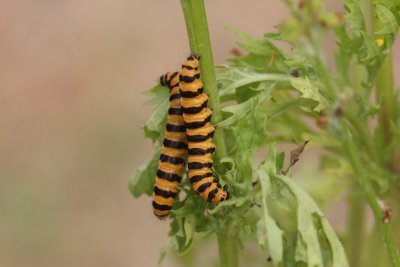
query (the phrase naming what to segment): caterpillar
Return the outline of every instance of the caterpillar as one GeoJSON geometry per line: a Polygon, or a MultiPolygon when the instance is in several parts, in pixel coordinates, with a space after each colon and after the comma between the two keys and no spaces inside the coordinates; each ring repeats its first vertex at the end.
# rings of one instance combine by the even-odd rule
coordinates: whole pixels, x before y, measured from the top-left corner
{"type": "Polygon", "coordinates": [[[180,101],[179,82],[179,72],[168,73],[160,77],[160,81],[161,85],[169,87],[170,91],[170,98],[169,96],[170,106],[168,112],[166,128],[155,182],[152,205],[154,214],[160,219],[166,218],[169,214],[177,194],[177,187],[182,179],[182,174],[185,167],[185,162],[184,158],[186,153],[187,146],[186,135],[186,128],[184,123],[180,101]]]}
{"type": "Polygon", "coordinates": [[[199,62],[199,58],[190,55],[183,64],[181,73],[179,78],[180,82],[180,88],[181,104],[183,113],[183,117],[186,127],[186,135],[188,143],[188,176],[193,188],[198,195],[203,199],[214,203],[218,203],[229,198],[229,194],[218,182],[214,177],[211,170],[213,163],[212,156],[215,150],[215,146],[212,142],[215,128],[210,122],[212,114],[211,109],[207,107],[208,99],[208,95],[203,92],[203,85],[200,79],[199,62]]]}

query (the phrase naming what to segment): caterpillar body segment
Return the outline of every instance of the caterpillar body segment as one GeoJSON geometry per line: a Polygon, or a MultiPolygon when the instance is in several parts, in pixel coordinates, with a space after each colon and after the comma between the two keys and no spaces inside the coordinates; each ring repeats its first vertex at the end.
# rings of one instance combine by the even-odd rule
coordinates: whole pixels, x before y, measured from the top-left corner
{"type": "Polygon", "coordinates": [[[215,129],[210,122],[212,114],[212,110],[207,107],[208,97],[203,91],[203,85],[200,79],[199,63],[198,58],[191,56],[183,63],[180,78],[180,88],[181,104],[183,113],[183,117],[185,124],[188,143],[188,176],[193,188],[198,195],[203,199],[214,203],[218,203],[229,198],[229,193],[224,189],[221,186],[212,174],[212,169],[213,163],[212,156],[215,150],[215,146],[212,142],[215,129]]]}
{"type": "Polygon", "coordinates": [[[169,214],[177,194],[177,187],[180,183],[182,179],[182,174],[185,168],[185,162],[184,158],[187,150],[186,129],[183,117],[183,113],[180,101],[179,82],[179,72],[168,73],[160,78],[160,83],[169,87],[170,91],[170,106],[168,112],[166,129],[157,172],[154,189],[152,206],[153,205],[153,213],[159,218],[162,219],[166,218],[169,214]]]}

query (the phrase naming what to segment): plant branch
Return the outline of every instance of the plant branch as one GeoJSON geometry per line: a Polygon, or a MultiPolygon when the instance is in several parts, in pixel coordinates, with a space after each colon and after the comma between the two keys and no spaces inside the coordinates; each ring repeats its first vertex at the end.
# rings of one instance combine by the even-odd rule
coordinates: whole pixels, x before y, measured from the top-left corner
{"type": "MultiPolygon", "coordinates": [[[[215,124],[222,120],[222,115],[220,102],[217,88],[215,71],[213,61],[212,51],[208,29],[206,13],[203,0],[181,0],[181,3],[185,19],[191,51],[192,54],[201,57],[200,64],[200,68],[204,91],[209,95],[209,103],[213,110],[212,122],[215,124]]],[[[236,235],[229,232],[229,221],[227,220],[223,231],[218,233],[218,239],[220,262],[221,267],[238,267],[237,239],[236,235]]],[[[220,163],[220,159],[227,155],[226,147],[222,128],[217,128],[214,137],[214,142],[217,148],[214,156],[216,164],[215,168],[220,172],[224,172],[223,166],[220,163]]]]}
{"type": "MultiPolygon", "coordinates": [[[[213,110],[212,122],[217,123],[222,120],[222,116],[221,107],[219,99],[216,81],[216,76],[213,62],[213,58],[207,22],[207,19],[203,0],[181,0],[181,3],[185,19],[188,35],[191,52],[193,54],[201,57],[200,64],[201,75],[204,88],[209,97],[209,103],[213,110]]],[[[216,147],[217,145],[216,154],[217,160],[225,156],[226,156],[226,147],[224,142],[222,129],[217,129],[214,136],[216,147]]]]}
{"type": "Polygon", "coordinates": [[[236,239],[234,237],[230,236],[228,232],[224,232],[226,233],[218,234],[218,243],[220,259],[220,267],[234,267],[238,266],[237,257],[237,242],[231,243],[232,239],[236,239]]]}
{"type": "Polygon", "coordinates": [[[347,238],[347,244],[350,266],[355,267],[361,267],[361,256],[363,245],[364,226],[365,218],[365,208],[364,199],[361,194],[359,194],[360,191],[358,187],[358,184],[354,184],[349,198],[349,204],[350,208],[348,214],[348,224],[349,226],[347,238]]]}
{"type": "Polygon", "coordinates": [[[393,267],[400,267],[400,262],[398,250],[396,244],[394,235],[391,227],[389,223],[384,221],[384,217],[383,210],[381,203],[368,181],[368,174],[365,168],[357,154],[357,149],[348,135],[345,139],[344,144],[349,156],[350,162],[354,169],[357,175],[358,180],[366,196],[366,198],[373,212],[375,218],[375,222],[378,226],[381,234],[383,238],[390,261],[393,267]]]}
{"type": "MultiPolygon", "coordinates": [[[[395,96],[394,91],[395,91],[394,84],[393,73],[392,54],[390,51],[385,58],[376,78],[376,87],[377,99],[380,103],[379,118],[379,127],[381,132],[384,139],[384,144],[389,145],[392,139],[392,134],[390,130],[391,122],[393,115],[393,105],[395,96]]],[[[374,12],[371,12],[372,28],[373,33],[378,31],[382,27],[381,22],[374,16],[374,12]]],[[[371,5],[384,1],[378,0],[374,0],[376,1],[371,1],[371,5]]],[[[380,36],[375,34],[375,38],[381,38],[380,36]]],[[[371,10],[375,10],[373,6],[371,6],[371,10]]]]}

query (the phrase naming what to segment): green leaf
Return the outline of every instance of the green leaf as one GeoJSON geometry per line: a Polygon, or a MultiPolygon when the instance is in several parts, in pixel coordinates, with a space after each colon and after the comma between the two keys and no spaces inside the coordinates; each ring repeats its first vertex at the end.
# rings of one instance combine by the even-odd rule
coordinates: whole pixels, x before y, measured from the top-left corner
{"type": "Polygon", "coordinates": [[[330,246],[330,252],[332,255],[332,266],[343,267],[349,266],[344,251],[343,247],[329,223],[313,200],[289,178],[281,175],[277,175],[276,178],[280,180],[291,192],[297,200],[298,205],[297,209],[298,219],[298,227],[299,233],[304,241],[307,245],[307,255],[309,266],[319,266],[321,263],[322,254],[317,232],[323,231],[330,246]],[[321,228],[314,224],[313,217],[317,217],[320,222],[321,228]]]}
{"type": "Polygon", "coordinates": [[[358,0],[346,0],[344,5],[346,10],[345,19],[348,30],[352,35],[358,35],[362,32],[365,31],[365,26],[364,15],[362,11],[358,0]]]}
{"type": "Polygon", "coordinates": [[[235,58],[230,59],[234,66],[239,67],[246,67],[258,72],[265,73],[265,72],[278,73],[288,73],[288,68],[285,63],[286,56],[284,51],[276,46],[270,41],[266,38],[259,38],[251,36],[239,30],[232,27],[228,27],[228,29],[238,35],[240,39],[238,42],[238,46],[244,50],[248,52],[248,54],[244,56],[240,56],[235,58]]]}
{"type": "Polygon", "coordinates": [[[261,192],[262,196],[261,200],[262,212],[262,217],[258,223],[258,240],[259,244],[263,249],[267,244],[271,259],[275,267],[282,263],[283,259],[283,231],[279,227],[275,220],[271,216],[268,209],[267,199],[270,197],[271,193],[270,179],[267,173],[263,170],[259,169],[257,173],[261,184],[261,192]]]}
{"type": "MultiPolygon", "coordinates": [[[[261,184],[262,192],[262,204],[264,217],[262,218],[264,225],[268,224],[266,231],[267,237],[272,239],[281,247],[272,249],[271,254],[278,255],[278,260],[282,259],[282,251],[283,249],[284,262],[290,262],[292,256],[297,265],[306,263],[306,266],[324,266],[349,267],[342,245],[328,222],[314,201],[299,187],[288,177],[276,173],[277,153],[274,144],[270,148],[268,157],[260,166],[257,172],[261,184]],[[295,215],[296,218],[295,233],[296,238],[291,247],[281,241],[282,235],[290,239],[293,235],[293,230],[289,227],[281,227],[286,223],[288,214],[285,217],[274,212],[270,212],[274,206],[279,208],[275,210],[282,210],[282,206],[287,206],[286,210],[295,215]],[[264,207],[263,200],[268,199],[268,204],[264,207]],[[287,201],[292,198],[294,201],[287,201]],[[294,248],[295,253],[291,252],[294,248]]],[[[262,234],[259,238],[264,238],[262,234]]]]}
{"type": "Polygon", "coordinates": [[[235,105],[228,106],[222,109],[222,111],[228,113],[232,114],[231,116],[217,124],[217,127],[226,127],[236,123],[240,120],[244,118],[250,112],[254,110],[255,106],[262,102],[266,101],[270,96],[272,89],[274,86],[274,84],[265,84],[264,90],[258,95],[252,97],[248,100],[239,104],[235,105]]]}
{"type": "Polygon", "coordinates": [[[378,3],[377,5],[376,3],[376,15],[381,22],[381,29],[377,30],[374,34],[382,35],[387,34],[393,34],[397,32],[399,28],[399,26],[396,17],[389,8],[382,4],[378,3]]]}
{"type": "Polygon", "coordinates": [[[295,78],[291,80],[291,83],[294,88],[301,92],[301,97],[315,101],[316,103],[315,107],[313,107],[313,110],[319,112],[324,109],[328,107],[328,103],[326,99],[321,94],[318,88],[318,87],[311,83],[309,79],[306,77],[298,77],[300,78],[295,78]]]}
{"type": "MultiPolygon", "coordinates": [[[[238,88],[248,88],[248,86],[257,84],[261,82],[279,82],[283,83],[288,82],[294,77],[288,75],[280,74],[262,74],[246,69],[233,67],[228,69],[225,73],[219,74],[217,78],[217,82],[223,87],[218,91],[221,97],[228,95],[235,94],[238,88]]],[[[265,89],[266,86],[262,87],[252,86],[258,89],[255,91],[261,91],[265,89]]]]}
{"type": "Polygon", "coordinates": [[[144,132],[146,137],[151,138],[153,142],[157,140],[161,141],[165,129],[166,117],[169,106],[168,88],[157,85],[148,91],[148,94],[153,97],[146,103],[151,104],[155,106],[155,108],[150,117],[144,126],[144,132]]]}
{"type": "Polygon", "coordinates": [[[154,155],[137,169],[131,176],[129,179],[129,188],[131,192],[135,197],[139,197],[143,194],[151,195],[153,191],[156,173],[158,166],[158,162],[160,154],[160,149],[158,149],[154,155]]]}

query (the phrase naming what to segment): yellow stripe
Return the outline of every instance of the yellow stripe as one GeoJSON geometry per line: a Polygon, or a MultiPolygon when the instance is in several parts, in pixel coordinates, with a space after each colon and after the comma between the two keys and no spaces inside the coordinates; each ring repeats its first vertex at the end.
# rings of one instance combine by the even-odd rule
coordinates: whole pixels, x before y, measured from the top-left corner
{"type": "Polygon", "coordinates": [[[212,111],[208,108],[204,108],[202,112],[195,114],[183,114],[183,117],[186,123],[196,122],[200,122],[205,120],[206,119],[210,116],[212,115],[212,111]]]}
{"type": "Polygon", "coordinates": [[[159,162],[159,169],[167,173],[171,173],[179,175],[181,175],[182,172],[184,168],[184,164],[175,165],[167,162],[159,162]]]}
{"type": "Polygon", "coordinates": [[[177,188],[178,182],[172,182],[156,177],[156,181],[155,183],[157,186],[158,187],[163,190],[167,190],[169,191],[176,192],[177,190],[177,188]]]}
{"type": "Polygon", "coordinates": [[[207,136],[207,135],[215,130],[214,126],[209,123],[208,123],[203,127],[195,129],[186,129],[187,135],[198,135],[207,136]]]}
{"type": "Polygon", "coordinates": [[[186,134],[183,132],[170,132],[166,131],[165,135],[165,139],[166,138],[170,140],[181,142],[186,142],[186,134]]]}
{"type": "Polygon", "coordinates": [[[174,157],[178,157],[183,158],[186,152],[186,149],[180,149],[165,147],[163,147],[162,153],[166,155],[174,157]]]}

